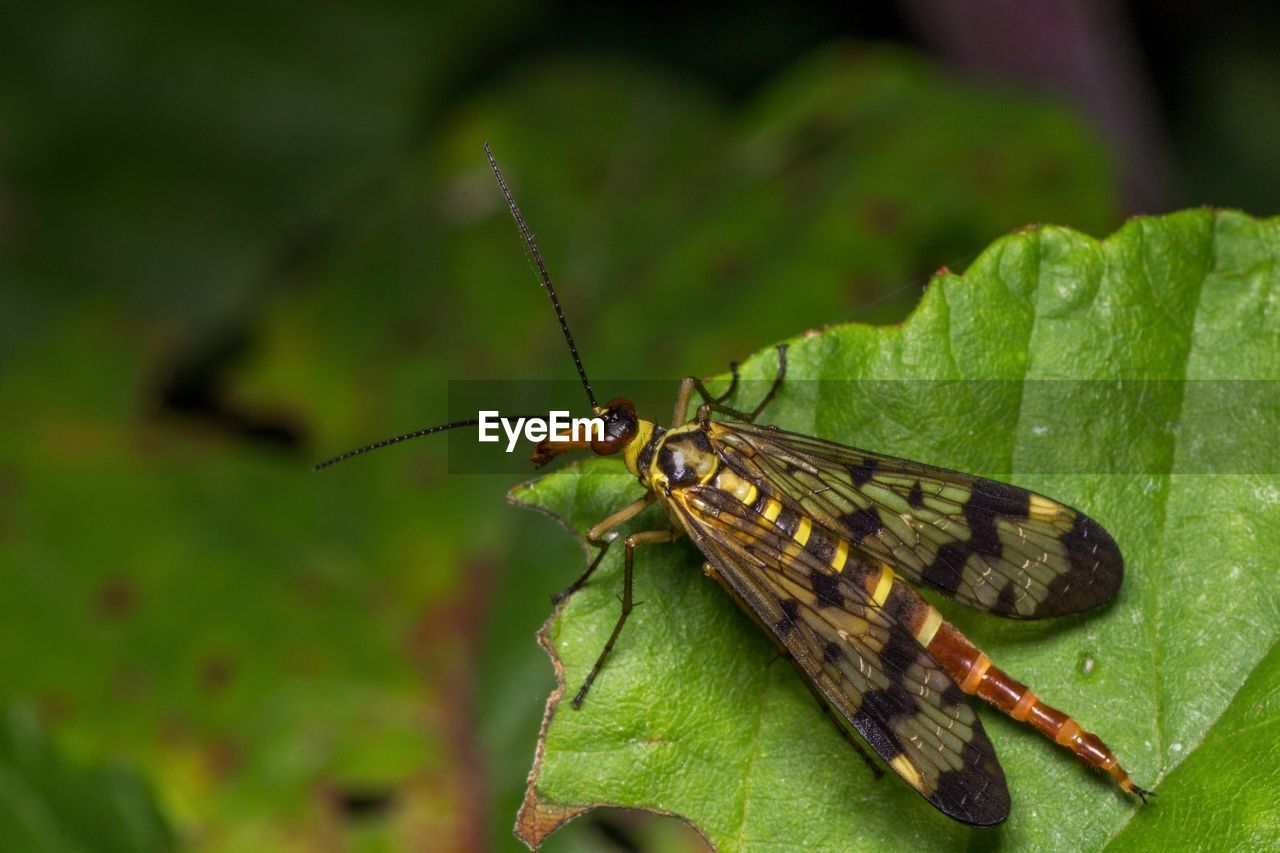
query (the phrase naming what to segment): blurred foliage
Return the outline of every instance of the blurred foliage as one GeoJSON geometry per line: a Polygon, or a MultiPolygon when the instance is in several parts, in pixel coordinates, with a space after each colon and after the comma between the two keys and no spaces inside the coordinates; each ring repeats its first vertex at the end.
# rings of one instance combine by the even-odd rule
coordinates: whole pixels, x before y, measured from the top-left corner
{"type": "Polygon", "coordinates": [[[1272,142],[1280,132],[1280,57],[1273,35],[1280,26],[1280,6],[1258,0],[1228,0],[1208,6],[1195,0],[1129,0],[1143,56],[1149,63],[1150,83],[1158,90],[1160,111],[1167,119],[1169,140],[1177,158],[1186,202],[1244,209],[1260,214],[1275,213],[1280,192],[1280,162],[1272,154],[1272,142]]]}
{"type": "MultiPolygon", "coordinates": [[[[146,777],[181,841],[205,849],[308,848],[341,842],[358,849],[398,848],[428,837],[448,846],[517,844],[510,834],[552,673],[532,636],[578,552],[556,529],[502,504],[509,478],[446,476],[444,446],[427,442],[311,477],[305,463],[336,450],[437,419],[446,411],[448,378],[571,377],[571,365],[479,151],[489,138],[550,262],[593,377],[707,374],[771,341],[843,318],[893,322],[906,315],[926,274],[945,262],[960,266],[994,236],[1033,221],[1060,222],[1099,234],[1115,224],[1110,177],[1096,143],[1064,110],[1022,96],[960,84],[899,51],[840,45],[808,57],[740,106],[668,71],[610,57],[515,58],[501,75],[472,74],[470,64],[524,25],[525,6],[492,2],[439,12],[382,6],[296,10],[250,4],[180,15],[162,3],[66,7],[1,34],[4,181],[0,188],[0,573],[0,674],[5,700],[34,708],[60,748],[84,762],[128,762],[146,777]]],[[[621,818],[555,839],[563,847],[595,847],[620,827],[642,841],[680,831],[621,818]]],[[[51,809],[81,782],[36,789],[51,809]]]]}
{"type": "Polygon", "coordinates": [[[83,768],[75,765],[54,749],[30,712],[9,708],[0,719],[0,835],[7,849],[51,853],[73,853],[90,850],[127,853],[171,850],[172,834],[156,810],[149,793],[134,774],[111,768],[83,768]]]}
{"type": "MultiPolygon", "coordinates": [[[[1280,545],[1280,482],[1269,417],[1237,417],[1208,383],[1161,382],[1129,407],[1094,408],[1085,383],[1066,383],[1050,402],[1025,390],[1024,380],[1278,379],[1280,369],[1280,221],[1199,211],[1132,222],[1101,244],[1065,229],[1045,228],[997,240],[963,275],[938,278],[907,322],[893,329],[847,324],[791,341],[787,380],[765,415],[779,426],[961,470],[1008,478],[1088,512],[1114,535],[1126,555],[1126,579],[1116,604],[1100,612],[1033,624],[987,618],[942,599],[939,607],[1001,666],[1105,739],[1140,785],[1156,787],[1160,798],[1147,809],[1026,727],[991,712],[983,715],[1009,781],[1014,810],[1000,830],[973,830],[938,814],[897,778],[875,781],[825,718],[790,667],[772,665],[773,645],[700,570],[704,557],[685,543],[637,550],[636,609],[581,711],[554,708],[537,774],[537,809],[551,825],[566,808],[608,803],[683,815],[719,849],[940,849],[1006,843],[1018,849],[1079,850],[1135,842],[1153,849],[1207,833],[1245,845],[1274,836],[1280,784],[1270,737],[1278,720],[1273,660],[1280,619],[1271,557],[1280,545]],[[1175,473],[1197,443],[1230,432],[1257,469],[1212,477],[1175,473]],[[980,400],[929,387],[959,379],[990,379],[980,400]],[[884,397],[890,380],[903,380],[901,394],[884,397]],[[1234,802],[1221,813],[1203,804],[1234,802]],[[1252,753],[1236,762],[1230,749],[1252,753]]],[[[581,684],[617,618],[623,554],[615,547],[594,577],[544,629],[570,694],[581,684]]],[[[514,500],[555,515],[579,533],[642,494],[618,459],[599,459],[561,470],[513,492],[514,500]]],[[[759,389],[775,369],[777,355],[765,349],[742,368],[759,389]]],[[[621,533],[665,526],[661,511],[652,507],[621,533]]]]}
{"type": "Polygon", "coordinates": [[[0,78],[5,184],[2,199],[6,280],[21,286],[23,299],[3,302],[5,351],[33,332],[38,307],[58,306],[96,294],[125,302],[146,319],[196,333],[220,322],[237,322],[258,303],[264,274],[348,199],[383,181],[427,116],[448,98],[452,81],[473,58],[520,24],[524,5],[512,0],[486,0],[461,6],[425,8],[390,2],[302,9],[290,5],[234,2],[204,9],[148,0],[105,4],[57,2],[10,12],[10,25],[0,30],[6,72],[0,78]]]}

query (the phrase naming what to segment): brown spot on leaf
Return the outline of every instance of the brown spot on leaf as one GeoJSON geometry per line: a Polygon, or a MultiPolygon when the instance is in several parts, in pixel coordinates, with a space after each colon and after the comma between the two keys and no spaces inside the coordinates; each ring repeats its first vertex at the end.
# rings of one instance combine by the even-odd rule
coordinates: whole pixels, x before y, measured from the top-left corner
{"type": "Polygon", "coordinates": [[[146,690],[148,683],[146,672],[136,666],[125,666],[115,671],[112,675],[110,683],[110,688],[113,695],[122,702],[133,702],[142,697],[146,690]]]}
{"type": "Polygon", "coordinates": [[[38,699],[36,705],[37,714],[44,725],[52,727],[65,722],[71,718],[74,710],[74,701],[71,696],[61,691],[53,690],[42,694],[38,699]]]}
{"type": "Polygon", "coordinates": [[[210,692],[218,692],[228,686],[234,677],[235,672],[233,663],[225,657],[220,655],[211,655],[205,659],[201,666],[200,673],[200,681],[203,687],[210,692]]]}
{"type": "Polygon", "coordinates": [[[102,616],[110,620],[117,620],[125,618],[133,612],[137,604],[137,588],[130,579],[123,577],[117,577],[106,582],[99,587],[96,596],[96,605],[99,612],[102,616]]]}
{"type": "Polygon", "coordinates": [[[230,738],[222,737],[213,739],[205,743],[202,752],[203,765],[211,778],[217,780],[225,780],[233,775],[240,765],[240,749],[230,738]]]}
{"type": "Polygon", "coordinates": [[[744,276],[750,271],[749,262],[738,245],[722,245],[716,247],[711,254],[709,264],[710,280],[717,285],[726,286],[739,286],[744,276]]]}
{"type": "Polygon", "coordinates": [[[902,206],[897,200],[889,197],[876,197],[867,201],[861,206],[859,218],[867,230],[874,234],[885,237],[894,235],[901,230],[904,218],[902,206]]]}

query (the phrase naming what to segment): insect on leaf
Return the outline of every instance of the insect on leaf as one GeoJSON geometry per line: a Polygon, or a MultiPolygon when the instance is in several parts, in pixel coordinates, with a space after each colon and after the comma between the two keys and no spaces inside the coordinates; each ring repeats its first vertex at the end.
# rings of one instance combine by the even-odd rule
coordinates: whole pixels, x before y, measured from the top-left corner
{"type": "MultiPolygon", "coordinates": [[[[1280,626],[1274,555],[1280,544],[1280,469],[1273,447],[1279,403],[1265,393],[1280,377],[1280,224],[1226,212],[1197,211],[1131,222],[1104,242],[1051,226],[995,242],[963,275],[944,275],[931,284],[915,314],[899,328],[840,325],[792,342],[786,384],[761,421],[808,434],[1015,483],[1084,509],[1122,544],[1127,572],[1115,603],[1101,610],[1044,622],[1016,622],[973,612],[940,598],[934,602],[1003,667],[1105,738],[1139,781],[1171,790],[1250,791],[1253,813],[1280,810],[1280,774],[1275,763],[1237,763],[1226,750],[1251,748],[1214,723],[1246,718],[1261,730],[1276,724],[1277,705],[1238,689],[1273,648],[1280,626]],[[1248,418],[1224,405],[1224,380],[1267,380],[1248,418]],[[1119,380],[1149,380],[1143,394],[1098,404],[1097,389],[1119,380]],[[1230,437],[1231,454],[1205,453],[1221,436],[1230,437]],[[976,379],[981,396],[945,383],[976,379]],[[886,382],[909,380],[903,393],[885,396],[886,382]],[[1037,392],[1040,382],[1061,382],[1052,396],[1037,392]]],[[[953,824],[892,778],[875,781],[760,630],[700,571],[704,558],[686,540],[636,551],[636,610],[586,704],[575,714],[552,697],[525,808],[524,839],[535,844],[560,821],[594,805],[621,805],[680,815],[720,849],[777,846],[951,849],[975,832],[998,833],[1003,842],[1040,849],[1099,847],[1128,828],[1186,824],[1182,814],[1207,807],[1205,794],[1188,803],[1166,796],[1142,810],[1043,738],[986,707],[976,708],[1005,771],[1014,805],[1006,824],[992,831],[953,824]]],[[[559,516],[578,532],[641,494],[640,488],[614,460],[589,460],[560,470],[513,492],[513,500],[559,516]]],[[[543,638],[572,688],[582,681],[616,618],[622,554],[618,552],[544,627],[543,638]]],[[[776,363],[770,348],[746,364],[744,378],[766,379],[776,363]]],[[[570,580],[580,569],[565,565],[556,575],[570,580]]],[[[648,516],[628,529],[653,527],[648,516]]]]}

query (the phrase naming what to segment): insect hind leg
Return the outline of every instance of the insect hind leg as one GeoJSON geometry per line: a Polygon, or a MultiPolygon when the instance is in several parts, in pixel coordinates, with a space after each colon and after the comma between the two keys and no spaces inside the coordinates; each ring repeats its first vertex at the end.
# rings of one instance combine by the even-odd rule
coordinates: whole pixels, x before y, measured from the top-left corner
{"type": "Polygon", "coordinates": [[[678,534],[673,530],[653,530],[628,535],[625,540],[624,579],[624,589],[622,599],[622,610],[611,634],[598,658],[570,704],[576,710],[580,708],[589,690],[611,652],[622,629],[634,606],[632,598],[633,586],[633,553],[636,546],[646,544],[655,544],[673,541],[678,534]]]}
{"type": "Polygon", "coordinates": [[[733,377],[729,390],[718,397],[711,395],[699,379],[690,377],[694,388],[703,399],[698,411],[698,417],[703,420],[709,412],[714,412],[749,423],[755,421],[772,400],[782,385],[787,369],[786,353],[788,348],[788,344],[781,344],[777,347],[778,355],[778,366],[773,383],[764,397],[753,410],[747,411],[726,406],[722,403],[735,389],[738,378],[736,367],[733,371],[733,377]]]}

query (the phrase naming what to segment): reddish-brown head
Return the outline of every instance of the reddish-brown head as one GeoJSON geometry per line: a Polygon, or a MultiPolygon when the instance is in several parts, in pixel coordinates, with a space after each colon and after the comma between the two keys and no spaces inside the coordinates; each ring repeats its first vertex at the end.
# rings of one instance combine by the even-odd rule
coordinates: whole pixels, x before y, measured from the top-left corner
{"type": "Polygon", "coordinates": [[[579,441],[568,440],[560,441],[545,439],[537,445],[529,459],[538,467],[542,467],[559,455],[571,451],[589,448],[599,455],[612,455],[624,450],[636,437],[639,423],[634,404],[624,398],[616,398],[599,410],[597,416],[603,423],[603,437],[579,441]]]}

